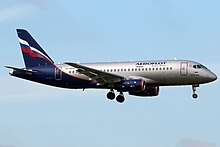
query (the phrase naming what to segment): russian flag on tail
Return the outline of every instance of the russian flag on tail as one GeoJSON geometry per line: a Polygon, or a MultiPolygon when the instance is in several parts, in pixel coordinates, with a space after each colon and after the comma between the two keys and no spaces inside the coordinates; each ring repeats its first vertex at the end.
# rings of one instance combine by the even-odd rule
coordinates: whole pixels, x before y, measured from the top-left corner
{"type": "Polygon", "coordinates": [[[54,62],[53,61],[47,54],[34,39],[26,30],[21,29],[17,29],[17,32],[19,41],[23,56],[25,64],[25,65],[27,68],[31,67],[42,66],[53,65],[54,62]]]}

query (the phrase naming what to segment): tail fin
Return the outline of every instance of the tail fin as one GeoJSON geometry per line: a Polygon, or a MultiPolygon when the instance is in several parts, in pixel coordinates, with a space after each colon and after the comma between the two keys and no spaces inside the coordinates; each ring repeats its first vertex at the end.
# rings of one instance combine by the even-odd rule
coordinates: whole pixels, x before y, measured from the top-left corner
{"type": "Polygon", "coordinates": [[[39,66],[52,65],[53,65],[54,62],[53,61],[47,54],[34,39],[26,30],[21,29],[17,29],[18,38],[20,43],[20,45],[22,52],[26,68],[39,66]]]}

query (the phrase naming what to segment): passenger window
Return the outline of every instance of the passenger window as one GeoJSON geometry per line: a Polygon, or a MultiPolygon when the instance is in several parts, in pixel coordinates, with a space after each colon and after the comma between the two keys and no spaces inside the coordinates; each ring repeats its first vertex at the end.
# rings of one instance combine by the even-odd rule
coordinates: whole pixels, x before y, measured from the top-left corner
{"type": "Polygon", "coordinates": [[[172,70],[172,67],[170,67],[170,70],[172,70]]]}

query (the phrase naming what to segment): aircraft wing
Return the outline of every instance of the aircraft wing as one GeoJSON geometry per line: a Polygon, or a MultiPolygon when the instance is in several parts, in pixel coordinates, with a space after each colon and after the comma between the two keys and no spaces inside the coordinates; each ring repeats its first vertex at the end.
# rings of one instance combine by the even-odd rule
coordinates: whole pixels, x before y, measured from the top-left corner
{"type": "Polygon", "coordinates": [[[78,68],[77,71],[78,72],[85,75],[89,77],[93,80],[96,80],[99,85],[103,85],[107,83],[113,83],[118,82],[124,79],[125,79],[125,77],[117,75],[110,73],[105,72],[98,70],[82,65],[76,63],[66,62],[64,63],[66,64],[73,67],[78,68]]]}

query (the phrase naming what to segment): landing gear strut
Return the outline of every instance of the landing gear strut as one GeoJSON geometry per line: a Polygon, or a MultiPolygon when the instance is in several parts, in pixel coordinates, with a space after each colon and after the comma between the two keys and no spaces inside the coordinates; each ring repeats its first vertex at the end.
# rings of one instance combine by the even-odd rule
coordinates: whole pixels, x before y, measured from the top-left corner
{"type": "Polygon", "coordinates": [[[195,92],[196,92],[196,88],[200,86],[198,85],[192,85],[193,95],[191,96],[195,99],[199,97],[198,96],[195,92]]]}

